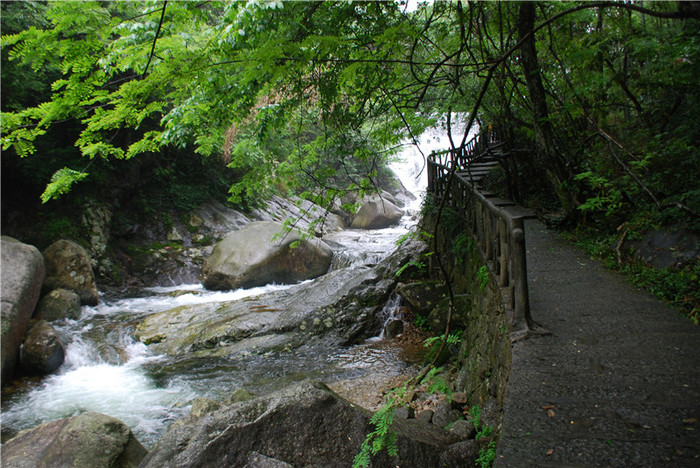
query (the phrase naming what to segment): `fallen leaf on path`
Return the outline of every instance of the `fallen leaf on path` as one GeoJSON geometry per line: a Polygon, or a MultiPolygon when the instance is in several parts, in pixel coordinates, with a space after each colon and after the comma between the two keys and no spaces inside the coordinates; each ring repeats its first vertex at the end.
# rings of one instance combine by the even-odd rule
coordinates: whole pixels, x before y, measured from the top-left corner
{"type": "Polygon", "coordinates": [[[551,409],[547,410],[547,415],[549,418],[553,418],[555,416],[555,412],[551,409]]]}
{"type": "Polygon", "coordinates": [[[554,408],[556,406],[551,405],[548,405],[540,407],[544,410],[549,410],[554,408]]]}
{"type": "Polygon", "coordinates": [[[688,419],[684,419],[681,421],[685,424],[694,424],[698,422],[698,418],[686,418],[688,419]]]}
{"type": "Polygon", "coordinates": [[[546,455],[546,456],[550,456],[554,453],[554,449],[551,448],[547,450],[546,455]]]}

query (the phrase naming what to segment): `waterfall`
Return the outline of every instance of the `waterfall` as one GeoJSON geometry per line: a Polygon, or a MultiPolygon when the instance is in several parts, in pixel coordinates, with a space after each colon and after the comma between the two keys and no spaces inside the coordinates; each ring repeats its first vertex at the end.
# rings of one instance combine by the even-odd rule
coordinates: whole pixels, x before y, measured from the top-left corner
{"type": "Polygon", "coordinates": [[[401,296],[393,292],[382,309],[379,317],[382,324],[380,333],[376,340],[381,340],[394,337],[403,331],[403,325],[396,326],[402,322],[403,318],[403,313],[401,307],[401,296]]]}

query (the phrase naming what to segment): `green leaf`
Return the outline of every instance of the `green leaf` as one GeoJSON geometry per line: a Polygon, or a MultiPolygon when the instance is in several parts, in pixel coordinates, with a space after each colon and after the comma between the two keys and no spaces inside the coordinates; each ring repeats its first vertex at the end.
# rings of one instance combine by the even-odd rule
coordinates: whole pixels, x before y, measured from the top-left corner
{"type": "Polygon", "coordinates": [[[55,172],[45,190],[41,195],[42,203],[47,203],[49,200],[58,198],[62,195],[68,193],[74,183],[78,182],[88,176],[88,173],[82,172],[67,168],[62,168],[55,172]]]}

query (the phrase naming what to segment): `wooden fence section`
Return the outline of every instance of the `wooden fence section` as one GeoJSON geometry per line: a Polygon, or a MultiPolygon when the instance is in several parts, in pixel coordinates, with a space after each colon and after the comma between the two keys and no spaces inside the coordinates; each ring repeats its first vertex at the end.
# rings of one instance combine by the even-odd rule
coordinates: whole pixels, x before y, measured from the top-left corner
{"type": "Polygon", "coordinates": [[[446,196],[445,204],[460,214],[464,219],[468,230],[503,294],[504,301],[512,316],[512,329],[511,338],[515,340],[525,337],[539,327],[531,320],[528,291],[524,220],[533,216],[514,203],[497,198],[479,187],[479,179],[473,177],[471,169],[475,162],[491,158],[500,145],[494,132],[484,132],[473,139],[463,147],[438,153],[432,153],[428,159],[428,191],[437,201],[446,196]]]}

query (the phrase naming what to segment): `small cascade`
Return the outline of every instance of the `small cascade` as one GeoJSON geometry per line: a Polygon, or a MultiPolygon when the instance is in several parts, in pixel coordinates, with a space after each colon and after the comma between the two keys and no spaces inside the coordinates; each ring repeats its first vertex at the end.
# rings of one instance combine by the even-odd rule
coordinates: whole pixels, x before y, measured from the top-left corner
{"type": "Polygon", "coordinates": [[[377,338],[378,340],[389,339],[393,338],[403,332],[403,312],[401,306],[401,296],[395,293],[392,293],[380,314],[380,320],[382,321],[382,325],[380,334],[377,338]]]}

